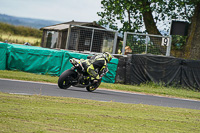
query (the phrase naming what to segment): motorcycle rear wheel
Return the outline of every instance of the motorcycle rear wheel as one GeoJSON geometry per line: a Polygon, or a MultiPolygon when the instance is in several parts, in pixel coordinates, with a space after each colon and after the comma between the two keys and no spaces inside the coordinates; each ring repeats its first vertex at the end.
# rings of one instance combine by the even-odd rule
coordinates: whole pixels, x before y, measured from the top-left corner
{"type": "Polygon", "coordinates": [[[60,76],[58,80],[58,84],[59,88],[63,89],[67,89],[68,88],[72,85],[72,81],[77,77],[77,74],[74,70],[70,69],[65,71],[60,75],[60,76]]]}

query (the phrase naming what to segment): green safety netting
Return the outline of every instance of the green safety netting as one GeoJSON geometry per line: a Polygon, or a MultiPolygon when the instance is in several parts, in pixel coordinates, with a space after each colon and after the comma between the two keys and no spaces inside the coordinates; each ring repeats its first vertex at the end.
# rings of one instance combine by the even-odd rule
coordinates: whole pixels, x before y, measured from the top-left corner
{"type": "Polygon", "coordinates": [[[0,70],[5,70],[6,68],[6,56],[7,48],[7,44],[5,43],[0,43],[0,70]]]}
{"type": "Polygon", "coordinates": [[[115,79],[117,68],[118,63],[118,59],[114,58],[113,58],[109,64],[108,62],[108,67],[109,71],[108,72],[102,79],[103,82],[110,83],[115,83],[115,79]]]}
{"type": "Polygon", "coordinates": [[[42,74],[59,75],[60,73],[62,61],[63,52],[56,50],[38,47],[22,45],[13,44],[15,45],[9,44],[8,45],[8,50],[7,69],[10,70],[19,70],[34,73],[42,74]]]}
{"type": "MultiPolygon", "coordinates": [[[[3,56],[0,57],[2,60],[0,65],[0,69],[5,70],[7,64],[7,69],[10,70],[19,70],[33,73],[44,74],[54,75],[58,76],[63,72],[68,69],[72,67],[71,63],[68,61],[72,58],[83,59],[87,59],[87,56],[92,56],[90,55],[72,52],[64,50],[58,50],[45,48],[30,46],[14,44],[4,44],[0,43],[1,44],[0,51],[4,51],[4,54],[1,53],[3,56]],[[7,61],[6,58],[6,49],[7,51],[7,61]]],[[[109,72],[103,77],[102,81],[108,83],[114,83],[115,81],[115,77],[117,69],[118,61],[119,60],[114,58],[108,65],[109,72]]]]}

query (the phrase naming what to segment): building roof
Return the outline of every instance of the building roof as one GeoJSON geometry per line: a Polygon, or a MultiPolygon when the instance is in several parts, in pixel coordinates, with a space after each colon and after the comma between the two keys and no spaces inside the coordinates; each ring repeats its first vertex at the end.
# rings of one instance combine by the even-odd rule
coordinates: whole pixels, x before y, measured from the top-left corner
{"type": "Polygon", "coordinates": [[[99,25],[94,21],[95,22],[79,22],[72,20],[72,21],[59,24],[49,26],[41,28],[39,29],[42,30],[55,30],[59,31],[66,30],[68,29],[70,25],[74,25],[83,26],[93,27],[105,29],[105,28],[99,25]]]}

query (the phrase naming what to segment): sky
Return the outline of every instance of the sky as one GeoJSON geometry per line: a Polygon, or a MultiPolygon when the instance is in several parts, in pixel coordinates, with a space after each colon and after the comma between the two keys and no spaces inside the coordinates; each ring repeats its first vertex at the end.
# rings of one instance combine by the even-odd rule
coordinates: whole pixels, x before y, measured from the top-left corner
{"type": "Polygon", "coordinates": [[[96,13],[102,11],[101,6],[101,0],[0,0],[0,13],[19,17],[34,18],[38,19],[53,20],[57,21],[66,22],[73,20],[75,21],[90,22],[97,21],[101,18],[96,13]]]}
{"type": "MultiPolygon", "coordinates": [[[[100,18],[97,14],[97,12],[99,12],[103,11],[101,3],[101,0],[0,0],[0,14],[5,14],[19,17],[32,18],[38,19],[53,20],[62,22],[66,22],[74,20],[75,21],[87,22],[91,22],[100,20],[100,18]]],[[[159,29],[163,30],[163,24],[159,24],[159,29]]],[[[118,27],[122,27],[122,23],[118,23],[118,27]]]]}

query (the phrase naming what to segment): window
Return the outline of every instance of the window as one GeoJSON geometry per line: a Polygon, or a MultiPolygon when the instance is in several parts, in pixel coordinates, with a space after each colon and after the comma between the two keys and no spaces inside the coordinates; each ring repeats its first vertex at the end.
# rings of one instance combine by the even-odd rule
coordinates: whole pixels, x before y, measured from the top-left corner
{"type": "Polygon", "coordinates": [[[86,38],[85,40],[85,44],[83,45],[89,46],[90,44],[90,38],[86,38]]]}
{"type": "Polygon", "coordinates": [[[102,52],[108,52],[112,53],[114,41],[114,39],[109,37],[104,37],[103,43],[103,47],[102,52]]]}
{"type": "Polygon", "coordinates": [[[58,37],[58,32],[52,31],[47,31],[47,35],[46,39],[47,37],[46,47],[49,48],[56,48],[57,41],[58,37]]]}

